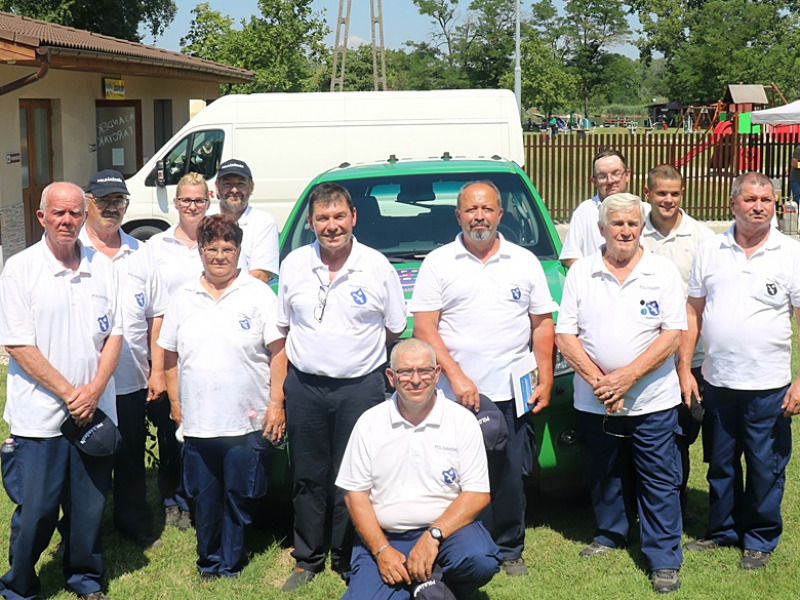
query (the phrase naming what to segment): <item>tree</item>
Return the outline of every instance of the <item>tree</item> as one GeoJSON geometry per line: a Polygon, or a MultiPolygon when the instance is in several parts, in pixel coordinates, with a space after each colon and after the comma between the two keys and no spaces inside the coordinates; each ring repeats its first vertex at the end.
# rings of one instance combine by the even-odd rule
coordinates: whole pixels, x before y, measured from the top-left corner
{"type": "Polygon", "coordinates": [[[470,12],[466,22],[457,29],[461,37],[459,50],[461,65],[469,79],[470,85],[477,88],[492,88],[499,87],[502,76],[513,69],[515,17],[515,0],[472,0],[469,6],[470,12]]]}
{"type": "Polygon", "coordinates": [[[249,21],[242,20],[240,30],[234,29],[230,18],[210,9],[208,3],[199,4],[191,11],[194,15],[188,35],[180,40],[184,53],[255,71],[256,76],[255,82],[233,86],[236,93],[244,93],[278,91],[303,91],[314,74],[312,64],[321,62],[327,53],[322,40],[329,31],[320,16],[311,10],[311,0],[259,0],[258,4],[261,16],[251,16],[249,21]]]}
{"type": "Polygon", "coordinates": [[[123,39],[140,42],[139,30],[142,25],[149,34],[156,38],[161,35],[174,19],[177,10],[174,0],[0,0],[0,10],[123,39]]]}
{"type": "Polygon", "coordinates": [[[440,50],[444,47],[443,51],[449,62],[452,66],[457,40],[457,30],[456,26],[457,20],[456,13],[456,9],[458,5],[458,0],[413,0],[414,4],[418,7],[420,14],[431,17],[437,28],[432,37],[435,45],[440,50]]]}

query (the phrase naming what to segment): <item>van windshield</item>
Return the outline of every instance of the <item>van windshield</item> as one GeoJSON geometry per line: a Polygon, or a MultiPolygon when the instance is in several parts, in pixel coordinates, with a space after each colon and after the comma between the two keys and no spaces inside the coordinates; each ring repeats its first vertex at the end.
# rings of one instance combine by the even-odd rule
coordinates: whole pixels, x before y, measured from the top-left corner
{"type": "MultiPolygon", "coordinates": [[[[466,182],[489,179],[500,189],[503,214],[498,230],[506,239],[531,251],[541,260],[555,260],[557,256],[542,216],[525,182],[515,173],[460,172],[462,173],[410,174],[390,175],[373,178],[341,180],[335,182],[349,190],[357,211],[357,223],[353,232],[359,241],[382,252],[392,262],[420,260],[432,250],[452,241],[461,230],[454,213],[458,191],[466,182]]],[[[294,223],[288,224],[287,242],[283,245],[281,258],[297,247],[312,242],[315,238],[305,218],[308,209],[306,203],[294,223]]]]}

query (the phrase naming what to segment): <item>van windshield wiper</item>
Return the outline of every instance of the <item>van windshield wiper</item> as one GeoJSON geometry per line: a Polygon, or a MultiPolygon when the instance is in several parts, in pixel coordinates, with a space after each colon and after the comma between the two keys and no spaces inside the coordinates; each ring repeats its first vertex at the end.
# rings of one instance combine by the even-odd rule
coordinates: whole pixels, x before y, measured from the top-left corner
{"type": "Polygon", "coordinates": [[[420,252],[416,252],[400,253],[394,253],[386,255],[390,263],[399,263],[411,261],[421,261],[427,256],[428,252],[420,252]]]}

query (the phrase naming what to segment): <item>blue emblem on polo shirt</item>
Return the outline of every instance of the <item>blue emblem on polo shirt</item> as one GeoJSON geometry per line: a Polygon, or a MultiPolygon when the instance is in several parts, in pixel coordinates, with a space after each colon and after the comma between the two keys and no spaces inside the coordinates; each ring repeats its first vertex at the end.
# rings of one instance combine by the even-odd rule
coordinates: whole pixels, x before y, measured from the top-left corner
{"type": "Polygon", "coordinates": [[[140,307],[144,307],[145,305],[145,297],[144,293],[137,293],[136,292],[135,297],[137,303],[140,307]]]}
{"type": "Polygon", "coordinates": [[[777,293],[777,285],[774,283],[767,283],[766,286],[767,293],[771,296],[775,296],[777,293]]]}
{"type": "Polygon", "coordinates": [[[365,294],[360,287],[358,290],[351,292],[351,296],[352,296],[356,304],[360,305],[364,305],[366,303],[367,299],[365,294]]]}
{"type": "Polygon", "coordinates": [[[640,312],[642,315],[646,315],[657,316],[660,314],[660,308],[657,301],[653,300],[653,301],[646,302],[645,300],[641,300],[640,303],[643,307],[640,312]]]}
{"type": "Polygon", "coordinates": [[[451,468],[447,470],[442,472],[443,480],[445,484],[452,484],[455,482],[457,475],[455,469],[451,467],[451,468]]]}
{"type": "Polygon", "coordinates": [[[511,289],[511,293],[514,300],[519,300],[521,297],[521,291],[519,287],[514,287],[516,288],[511,289]]]}
{"type": "Polygon", "coordinates": [[[251,324],[247,318],[242,318],[244,319],[239,320],[240,327],[244,330],[248,330],[251,328],[251,324]]]}
{"type": "Polygon", "coordinates": [[[102,316],[97,319],[100,329],[103,333],[107,332],[110,326],[108,316],[102,316]]]}

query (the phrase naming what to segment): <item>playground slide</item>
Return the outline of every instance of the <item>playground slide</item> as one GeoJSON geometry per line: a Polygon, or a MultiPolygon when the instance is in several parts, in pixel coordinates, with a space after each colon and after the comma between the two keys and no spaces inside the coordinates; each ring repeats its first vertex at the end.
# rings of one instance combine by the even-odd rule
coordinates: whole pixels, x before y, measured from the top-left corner
{"type": "Polygon", "coordinates": [[[705,143],[694,148],[681,158],[675,161],[674,166],[679,168],[684,166],[702,152],[708,149],[719,141],[722,136],[730,135],[732,131],[732,123],[729,121],[721,121],[715,126],[712,134],[705,143]]]}

